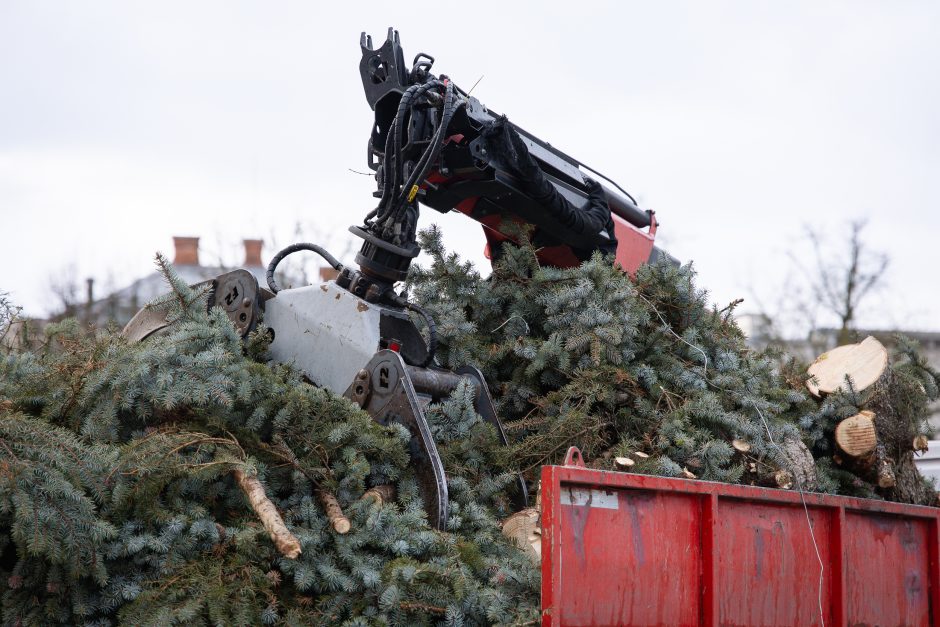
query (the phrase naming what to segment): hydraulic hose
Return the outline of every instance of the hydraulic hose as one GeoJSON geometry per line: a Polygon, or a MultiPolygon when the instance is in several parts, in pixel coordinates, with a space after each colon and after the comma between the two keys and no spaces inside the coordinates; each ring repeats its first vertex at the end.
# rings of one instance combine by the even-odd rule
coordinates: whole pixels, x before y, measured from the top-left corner
{"type": "Polygon", "coordinates": [[[310,243],[297,243],[283,249],[275,255],[267,266],[266,279],[269,288],[274,294],[278,293],[280,289],[276,282],[274,275],[275,269],[284,258],[296,252],[304,250],[311,251],[317,253],[335,269],[340,272],[344,266],[332,255],[322,247],[318,245],[310,243]]]}

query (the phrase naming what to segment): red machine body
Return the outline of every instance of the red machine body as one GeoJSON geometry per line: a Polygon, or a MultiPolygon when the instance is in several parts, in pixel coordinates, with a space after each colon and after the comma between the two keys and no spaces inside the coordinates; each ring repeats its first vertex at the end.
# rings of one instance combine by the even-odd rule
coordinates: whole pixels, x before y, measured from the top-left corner
{"type": "Polygon", "coordinates": [[[852,626],[940,625],[940,561],[938,555],[940,509],[861,499],[631,474],[590,470],[580,465],[580,454],[570,452],[565,466],[545,466],[542,471],[542,623],[543,627],[626,625],[852,626]]]}
{"type": "MultiPolygon", "coordinates": [[[[653,252],[657,227],[655,216],[651,215],[649,228],[645,231],[633,225],[616,214],[611,214],[618,243],[614,261],[632,276],[642,264],[648,262],[653,252]]],[[[503,223],[507,218],[497,214],[491,214],[479,217],[472,212],[478,198],[468,198],[458,204],[454,209],[477,220],[482,226],[487,242],[485,254],[488,260],[492,258],[490,251],[501,242],[513,239],[503,231],[503,223]]],[[[540,263],[556,267],[576,267],[582,263],[569,246],[557,246],[540,248],[537,253],[540,263]]]]}

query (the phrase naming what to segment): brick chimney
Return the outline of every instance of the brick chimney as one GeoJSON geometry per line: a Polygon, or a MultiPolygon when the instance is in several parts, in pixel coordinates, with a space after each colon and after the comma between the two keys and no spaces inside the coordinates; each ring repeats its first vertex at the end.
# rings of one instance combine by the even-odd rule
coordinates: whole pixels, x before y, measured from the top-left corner
{"type": "Polygon", "coordinates": [[[244,265],[247,267],[258,267],[263,266],[261,258],[261,253],[263,242],[261,239],[244,239],[243,241],[245,252],[245,260],[244,265]]]}
{"type": "Polygon", "coordinates": [[[335,280],[339,275],[339,272],[330,266],[320,267],[319,270],[320,281],[323,282],[331,280],[335,280]]]}
{"type": "Polygon", "coordinates": [[[183,237],[173,236],[175,250],[174,265],[199,265],[198,252],[199,237],[183,237]]]}

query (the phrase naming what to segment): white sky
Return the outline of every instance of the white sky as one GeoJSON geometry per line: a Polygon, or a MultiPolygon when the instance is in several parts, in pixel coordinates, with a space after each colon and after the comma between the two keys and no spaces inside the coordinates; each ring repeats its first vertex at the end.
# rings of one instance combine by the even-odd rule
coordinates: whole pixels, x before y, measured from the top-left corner
{"type": "MultiPolygon", "coordinates": [[[[939,329],[940,295],[931,277],[940,260],[940,2],[636,2],[442,3],[178,2],[0,0],[0,287],[33,314],[48,308],[50,277],[73,265],[79,281],[87,276],[119,286],[151,270],[154,250],[171,251],[171,235],[202,235],[204,260],[238,263],[241,237],[291,242],[297,222],[305,226],[304,239],[340,240],[341,233],[374,206],[372,179],[348,171],[365,169],[365,147],[371,120],[358,75],[360,30],[381,39],[390,24],[400,29],[407,60],[421,50],[437,57],[435,68],[468,89],[482,75],[473,95],[532,132],[617,180],[660,216],[662,242],[677,258],[696,261],[701,283],[721,305],[756,289],[778,301],[790,250],[802,250],[804,222],[836,237],[848,219],[869,217],[868,241],[891,256],[889,284],[862,313],[863,325],[939,329]]],[[[424,220],[441,222],[454,249],[479,260],[483,237],[472,221],[424,210],[424,220]]]]}

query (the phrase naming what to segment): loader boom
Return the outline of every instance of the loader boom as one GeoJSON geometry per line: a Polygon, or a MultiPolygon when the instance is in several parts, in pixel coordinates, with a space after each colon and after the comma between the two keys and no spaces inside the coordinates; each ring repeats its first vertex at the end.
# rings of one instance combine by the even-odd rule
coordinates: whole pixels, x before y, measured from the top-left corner
{"type": "MultiPolygon", "coordinates": [[[[446,76],[436,77],[430,73],[434,58],[419,52],[410,67],[406,66],[398,32],[390,28],[385,43],[374,49],[371,36],[362,33],[360,73],[367,101],[375,113],[375,122],[367,145],[368,164],[376,173],[380,217],[389,187],[397,185],[403,174],[414,171],[431,150],[433,162],[424,166],[428,172],[405,189],[417,211],[417,201],[440,212],[459,211],[482,224],[487,241],[488,258],[498,257],[502,243],[512,239],[512,222],[534,226],[533,240],[543,263],[559,267],[576,266],[598,249],[611,254],[624,269],[632,274],[640,265],[666,254],[654,246],[657,222],[653,211],[639,209],[634,199],[616,183],[488,108],[455,85],[446,76]],[[437,82],[454,92],[448,113],[440,87],[420,91],[427,99],[412,95],[437,82]]],[[[368,224],[354,233],[380,232],[368,224]]],[[[412,225],[405,219],[400,232],[412,225]]]]}

